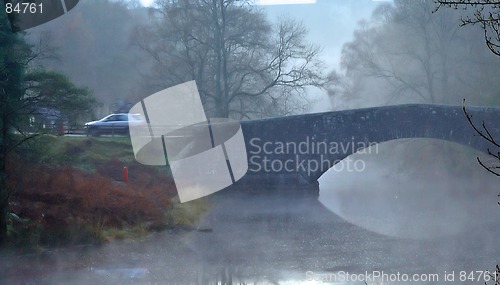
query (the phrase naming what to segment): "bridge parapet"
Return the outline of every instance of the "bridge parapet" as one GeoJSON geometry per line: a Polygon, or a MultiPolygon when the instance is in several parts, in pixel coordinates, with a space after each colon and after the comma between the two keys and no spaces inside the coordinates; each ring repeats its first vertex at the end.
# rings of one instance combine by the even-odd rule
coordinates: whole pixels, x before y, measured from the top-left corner
{"type": "MultiPolygon", "coordinates": [[[[468,122],[460,106],[409,104],[342,111],[319,113],[260,120],[241,122],[247,151],[248,163],[248,172],[239,184],[253,184],[257,181],[273,185],[294,185],[317,184],[317,179],[332,166],[352,154],[363,149],[368,152],[379,143],[402,138],[430,138],[450,141],[471,147],[484,152],[491,146],[487,141],[477,135],[468,122]]],[[[478,107],[468,107],[468,111],[479,125],[484,121],[493,137],[500,138],[500,108],[478,107]]]]}

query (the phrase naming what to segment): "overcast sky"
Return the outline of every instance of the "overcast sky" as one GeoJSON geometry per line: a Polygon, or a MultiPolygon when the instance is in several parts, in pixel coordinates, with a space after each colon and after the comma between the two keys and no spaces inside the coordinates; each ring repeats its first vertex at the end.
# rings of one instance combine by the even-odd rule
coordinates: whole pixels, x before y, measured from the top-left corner
{"type": "Polygon", "coordinates": [[[268,14],[271,20],[277,20],[281,16],[293,18],[302,21],[309,31],[309,41],[323,47],[323,56],[330,68],[338,66],[340,59],[340,52],[343,44],[351,40],[353,32],[360,20],[369,18],[375,7],[381,3],[379,1],[365,0],[358,0],[354,1],[348,0],[317,0],[315,4],[289,5],[276,5],[262,6],[268,14]]]}
{"type": "MultiPolygon", "coordinates": [[[[322,47],[322,58],[327,65],[327,72],[339,67],[341,50],[344,43],[350,41],[359,21],[363,19],[369,19],[375,7],[381,3],[380,1],[364,0],[316,0],[316,4],[288,5],[278,5],[262,6],[264,10],[268,13],[270,19],[274,21],[282,17],[288,17],[302,21],[309,31],[308,41],[322,47]]],[[[315,88],[311,88],[308,92],[316,101],[311,107],[310,112],[317,112],[330,111],[332,107],[326,93],[315,88]]]]}

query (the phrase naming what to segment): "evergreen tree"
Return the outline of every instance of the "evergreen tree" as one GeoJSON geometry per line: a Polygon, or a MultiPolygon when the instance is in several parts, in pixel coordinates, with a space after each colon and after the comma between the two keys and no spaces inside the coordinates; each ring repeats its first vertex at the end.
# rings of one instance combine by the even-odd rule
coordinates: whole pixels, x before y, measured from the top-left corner
{"type": "Polygon", "coordinates": [[[9,152],[15,147],[17,143],[13,137],[11,130],[20,119],[18,111],[23,108],[21,100],[23,93],[23,81],[26,69],[26,64],[30,59],[31,52],[28,44],[24,41],[20,35],[12,32],[5,9],[0,9],[0,244],[4,243],[7,237],[7,216],[10,192],[7,188],[7,177],[6,168],[9,152]]]}

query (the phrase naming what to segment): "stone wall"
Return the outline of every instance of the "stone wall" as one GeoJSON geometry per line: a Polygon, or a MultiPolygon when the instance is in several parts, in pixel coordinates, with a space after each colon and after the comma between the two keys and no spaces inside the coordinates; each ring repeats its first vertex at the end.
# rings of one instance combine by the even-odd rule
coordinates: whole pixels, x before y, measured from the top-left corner
{"type": "MultiPolygon", "coordinates": [[[[335,163],[362,149],[369,151],[366,147],[379,143],[402,138],[434,138],[459,143],[485,152],[494,146],[475,133],[465,116],[461,106],[429,105],[411,104],[311,114],[241,122],[246,145],[249,167],[248,171],[244,178],[236,184],[247,185],[263,184],[278,188],[282,187],[289,188],[294,184],[298,188],[317,184],[317,179],[335,163]]],[[[500,141],[500,108],[468,107],[467,109],[478,127],[484,121],[490,133],[500,141]]]]}

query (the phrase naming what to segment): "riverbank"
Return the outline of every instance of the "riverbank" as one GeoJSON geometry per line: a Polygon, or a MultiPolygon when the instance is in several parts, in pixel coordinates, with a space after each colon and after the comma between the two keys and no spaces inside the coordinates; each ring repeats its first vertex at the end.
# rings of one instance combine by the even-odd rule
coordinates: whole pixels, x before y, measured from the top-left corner
{"type": "Polygon", "coordinates": [[[178,228],[190,228],[209,206],[203,199],[186,204],[179,203],[173,180],[167,167],[160,168],[138,164],[134,158],[129,138],[99,138],[43,136],[34,140],[9,163],[9,186],[16,190],[10,201],[9,226],[9,242],[7,246],[29,251],[62,246],[89,244],[98,244],[108,241],[143,237],[152,232],[178,228]],[[124,167],[127,167],[128,177],[124,177],[124,167]]]}

